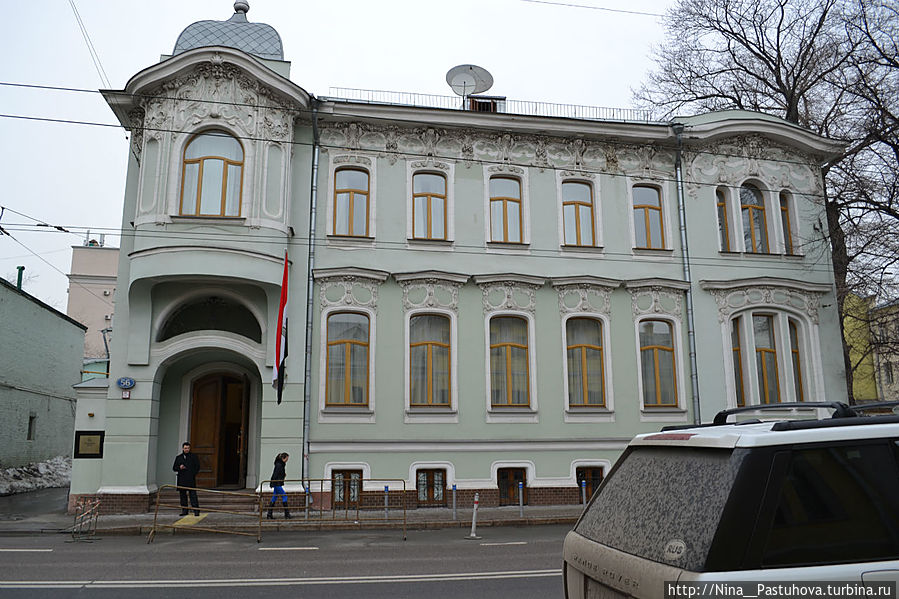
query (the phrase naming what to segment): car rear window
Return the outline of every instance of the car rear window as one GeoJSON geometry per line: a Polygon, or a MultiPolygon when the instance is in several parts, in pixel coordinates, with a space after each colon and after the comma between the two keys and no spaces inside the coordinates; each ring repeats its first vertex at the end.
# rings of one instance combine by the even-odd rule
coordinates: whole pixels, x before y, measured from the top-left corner
{"type": "Polygon", "coordinates": [[[588,539],[649,560],[699,572],[704,564],[724,507],[745,452],[726,449],[701,449],[677,447],[633,447],[623,456],[576,526],[575,531],[588,539]]]}

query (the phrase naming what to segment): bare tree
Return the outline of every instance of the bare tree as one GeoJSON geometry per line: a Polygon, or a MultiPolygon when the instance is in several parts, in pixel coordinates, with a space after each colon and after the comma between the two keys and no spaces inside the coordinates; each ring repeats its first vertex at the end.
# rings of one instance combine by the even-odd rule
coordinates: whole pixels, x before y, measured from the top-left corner
{"type": "MultiPolygon", "coordinates": [[[[668,119],[681,112],[700,112],[733,108],[771,113],[823,135],[848,141],[844,154],[823,165],[826,187],[824,205],[840,314],[846,316],[845,301],[850,292],[887,299],[895,297],[899,220],[899,127],[899,7],[891,0],[679,0],[666,16],[667,39],[655,52],[656,68],[635,95],[638,103],[668,119]]],[[[849,400],[853,400],[852,377],[857,360],[852,360],[842,328],[849,400]]]]}

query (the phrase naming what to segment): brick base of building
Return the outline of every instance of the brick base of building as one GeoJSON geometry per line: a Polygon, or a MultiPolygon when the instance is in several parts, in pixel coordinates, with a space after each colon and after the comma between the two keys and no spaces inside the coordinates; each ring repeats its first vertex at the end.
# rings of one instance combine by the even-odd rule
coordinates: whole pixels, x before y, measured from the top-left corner
{"type": "Polygon", "coordinates": [[[67,513],[72,514],[76,513],[79,502],[100,499],[99,514],[124,514],[145,513],[150,511],[151,499],[151,494],[70,494],[68,500],[67,513]]]}

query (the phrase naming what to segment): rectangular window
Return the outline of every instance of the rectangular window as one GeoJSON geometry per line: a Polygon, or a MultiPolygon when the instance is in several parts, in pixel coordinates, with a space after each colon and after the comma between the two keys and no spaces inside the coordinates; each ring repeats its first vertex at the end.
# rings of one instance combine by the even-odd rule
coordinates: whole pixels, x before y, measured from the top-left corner
{"type": "Polygon", "coordinates": [[[591,498],[601,482],[603,478],[603,467],[578,467],[576,470],[576,481],[580,490],[583,482],[585,487],[585,495],[588,502],[591,498]]]}
{"type": "Polygon", "coordinates": [[[522,204],[521,183],[519,179],[510,177],[491,177],[489,182],[491,231],[491,242],[522,243],[522,204]]]}
{"type": "Polygon", "coordinates": [[[718,218],[719,238],[720,247],[722,251],[731,251],[730,236],[728,219],[727,200],[726,192],[719,188],[716,192],[718,218]]]}
{"type": "Polygon", "coordinates": [[[643,320],[639,326],[640,349],[644,407],[676,407],[677,403],[675,359],[672,328],[671,324],[665,321],[657,320],[643,320]]]}
{"type": "Polygon", "coordinates": [[[561,185],[564,232],[564,244],[575,246],[595,246],[593,189],[591,185],[582,182],[566,181],[561,185]]]}
{"type": "Polygon", "coordinates": [[[888,362],[884,364],[884,372],[886,384],[892,385],[894,380],[893,376],[893,372],[892,363],[888,362]]]}
{"type": "Polygon", "coordinates": [[[450,320],[446,316],[430,314],[414,315],[410,320],[410,377],[411,403],[412,407],[427,406],[449,407],[451,398],[450,383],[450,320]]]}
{"type": "Polygon", "coordinates": [[[781,192],[780,197],[780,202],[781,218],[785,247],[785,253],[788,255],[794,255],[794,249],[792,225],[790,215],[790,195],[785,192],[781,192]]]}
{"type": "Polygon", "coordinates": [[[326,404],[330,406],[368,406],[368,397],[369,361],[368,357],[369,345],[369,318],[364,314],[339,312],[329,315],[327,322],[326,391],[326,404]]]}
{"type": "Polygon", "coordinates": [[[566,332],[569,406],[578,407],[604,407],[604,371],[601,321],[590,318],[570,318],[566,323],[566,332]]]}
{"type": "Polygon", "coordinates": [[[529,380],[528,335],[527,322],[524,318],[504,316],[490,319],[490,362],[491,404],[495,407],[529,407],[529,380]]]}
{"type": "Polygon", "coordinates": [[[35,440],[36,419],[36,415],[32,415],[29,416],[26,440],[35,440]]]}
{"type": "Polygon", "coordinates": [[[336,235],[364,237],[368,235],[369,209],[369,173],[363,169],[337,169],[335,177],[334,218],[331,231],[336,235]]]}
{"type": "Polygon", "coordinates": [[[736,317],[732,323],[732,353],[736,392],[736,402],[737,406],[742,407],[746,405],[744,385],[743,362],[742,358],[741,337],[740,328],[742,324],[742,317],[736,317]]]}
{"type": "Polygon", "coordinates": [[[527,506],[527,483],[526,470],[523,468],[498,468],[497,475],[499,491],[499,505],[515,505],[519,504],[519,493],[521,493],[521,503],[527,506]]]}
{"type": "Polygon", "coordinates": [[[659,188],[642,185],[635,185],[632,190],[633,198],[633,212],[635,236],[635,247],[639,249],[665,249],[665,244],[661,196],[659,188]]]}
{"type": "Polygon", "coordinates": [[[446,506],[446,471],[443,469],[428,469],[426,470],[418,470],[416,476],[416,486],[419,507],[436,506],[446,506]]]}
{"type": "Polygon", "coordinates": [[[413,239],[423,239],[446,240],[447,180],[443,175],[430,173],[414,173],[413,178],[413,239]]]}
{"type": "Polygon", "coordinates": [[[792,363],[793,369],[794,385],[795,401],[804,401],[804,392],[802,378],[801,357],[799,343],[798,327],[794,321],[790,320],[788,325],[790,338],[792,363]]]}
{"type": "Polygon", "coordinates": [[[753,315],[752,319],[756,357],[756,361],[759,389],[759,393],[762,403],[780,403],[779,381],[773,319],[772,315],[753,315]]]}

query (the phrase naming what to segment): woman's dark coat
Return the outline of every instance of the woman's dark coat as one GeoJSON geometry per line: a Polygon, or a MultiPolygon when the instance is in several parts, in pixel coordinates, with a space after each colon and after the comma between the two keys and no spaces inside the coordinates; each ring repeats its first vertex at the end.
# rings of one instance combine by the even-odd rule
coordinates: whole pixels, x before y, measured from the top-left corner
{"type": "Polygon", "coordinates": [[[273,472],[270,478],[270,487],[282,486],[286,477],[286,466],[284,461],[277,457],[274,461],[274,467],[273,472]]]}

